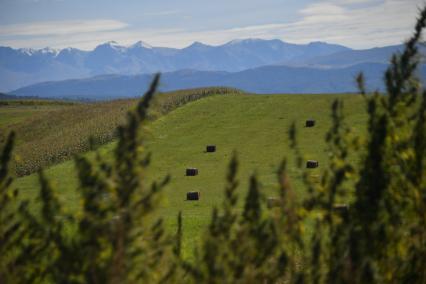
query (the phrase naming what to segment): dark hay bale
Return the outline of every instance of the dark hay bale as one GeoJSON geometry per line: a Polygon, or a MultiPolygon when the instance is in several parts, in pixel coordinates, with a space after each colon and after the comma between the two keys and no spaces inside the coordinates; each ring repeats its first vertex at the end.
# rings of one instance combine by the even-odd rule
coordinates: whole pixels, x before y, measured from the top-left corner
{"type": "Polygon", "coordinates": [[[207,145],[206,148],[206,152],[212,153],[210,152],[216,152],[216,146],[214,145],[207,145]]]}
{"type": "Polygon", "coordinates": [[[306,120],[306,127],[314,127],[315,125],[315,120],[311,119],[307,119],[309,120],[306,120]]]}
{"type": "Polygon", "coordinates": [[[194,176],[198,175],[198,169],[194,168],[187,168],[186,171],[186,176],[194,176]]]}
{"type": "Polygon", "coordinates": [[[312,160],[308,160],[306,164],[306,167],[309,168],[317,168],[319,165],[318,161],[312,160]]]}
{"type": "Polygon", "coordinates": [[[267,207],[269,208],[280,207],[281,205],[281,200],[278,198],[273,197],[269,197],[268,199],[267,197],[267,207]]]}
{"type": "Polygon", "coordinates": [[[197,192],[193,191],[191,192],[187,192],[187,200],[193,201],[194,200],[199,200],[200,198],[200,192],[197,192]]]}

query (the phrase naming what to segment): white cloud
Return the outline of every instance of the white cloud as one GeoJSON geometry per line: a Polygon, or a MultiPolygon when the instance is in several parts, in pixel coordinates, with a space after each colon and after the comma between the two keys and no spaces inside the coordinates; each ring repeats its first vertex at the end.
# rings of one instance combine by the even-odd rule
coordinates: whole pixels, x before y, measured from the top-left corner
{"type": "Polygon", "coordinates": [[[81,33],[91,33],[103,31],[109,31],[122,29],[128,26],[126,23],[114,20],[109,20],[100,19],[96,20],[84,20],[62,21],[56,21],[40,22],[9,25],[0,25],[0,36],[38,36],[61,35],[65,35],[81,33]]]}
{"type": "MultiPolygon", "coordinates": [[[[330,2],[342,5],[347,5],[358,4],[362,4],[374,2],[371,0],[333,0],[330,2]]],[[[376,1],[377,3],[377,0],[376,1]]]]}
{"type": "Polygon", "coordinates": [[[143,15],[148,16],[167,16],[179,14],[182,12],[179,10],[167,10],[165,11],[153,12],[149,12],[143,13],[143,15]]]}
{"type": "Polygon", "coordinates": [[[201,41],[212,44],[220,44],[233,39],[240,38],[255,37],[268,39],[279,38],[285,41],[297,43],[307,43],[313,41],[324,41],[341,44],[356,48],[366,48],[403,43],[412,33],[419,7],[423,4],[423,0],[399,0],[369,1],[369,5],[355,8],[346,6],[347,3],[366,3],[366,0],[335,1],[331,0],[309,5],[300,11],[300,19],[291,23],[284,24],[278,23],[240,27],[220,30],[185,32],[170,34],[166,33],[154,35],[144,40],[155,44],[159,43],[165,45],[169,43],[179,46],[184,46],[195,40],[201,41]]]}
{"type": "Polygon", "coordinates": [[[383,0],[379,2],[363,0],[329,0],[309,5],[300,11],[300,19],[289,24],[275,24],[252,26],[205,33],[210,36],[210,42],[219,42],[220,34],[225,39],[257,36],[267,38],[280,38],[286,41],[298,43],[306,43],[312,41],[324,41],[338,43],[357,48],[366,48],[376,46],[381,46],[401,43],[411,35],[419,8],[424,4],[424,0],[383,0]],[[353,7],[346,4],[356,3],[370,4],[353,7]]]}
{"type": "MultiPolygon", "coordinates": [[[[13,34],[28,35],[40,35],[35,38],[0,38],[0,45],[10,45],[16,47],[39,47],[50,46],[58,48],[70,46],[86,49],[91,49],[102,42],[113,40],[125,45],[141,40],[155,46],[181,47],[186,46],[195,41],[200,41],[210,44],[221,44],[233,39],[254,37],[267,39],[278,38],[288,42],[301,43],[307,43],[313,41],[324,41],[341,44],[355,48],[367,48],[401,43],[411,35],[418,12],[418,8],[424,6],[424,0],[322,0],[309,5],[299,11],[299,19],[290,23],[273,23],[262,25],[243,26],[225,29],[207,30],[184,30],[176,28],[160,29],[137,29],[119,21],[109,20],[66,22],[53,22],[33,24],[28,26],[9,27],[5,30],[5,26],[0,26],[0,36],[13,34]]],[[[173,13],[178,11],[164,11],[163,13],[173,13]]]]}

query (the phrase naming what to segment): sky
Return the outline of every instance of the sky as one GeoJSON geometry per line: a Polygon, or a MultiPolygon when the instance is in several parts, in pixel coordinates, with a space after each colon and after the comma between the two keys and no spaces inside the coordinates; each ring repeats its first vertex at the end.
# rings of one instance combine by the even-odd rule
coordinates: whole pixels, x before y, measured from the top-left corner
{"type": "Polygon", "coordinates": [[[306,43],[317,41],[340,44],[357,49],[362,49],[389,45],[400,44],[409,37],[413,29],[418,10],[425,5],[425,0],[0,0],[0,46],[10,46],[16,48],[42,48],[47,47],[58,48],[73,47],[86,50],[90,50],[107,41],[115,41],[123,45],[130,45],[140,40],[150,45],[181,48],[189,45],[196,41],[212,45],[219,45],[235,39],[253,38],[278,39],[293,43],[306,43]]]}

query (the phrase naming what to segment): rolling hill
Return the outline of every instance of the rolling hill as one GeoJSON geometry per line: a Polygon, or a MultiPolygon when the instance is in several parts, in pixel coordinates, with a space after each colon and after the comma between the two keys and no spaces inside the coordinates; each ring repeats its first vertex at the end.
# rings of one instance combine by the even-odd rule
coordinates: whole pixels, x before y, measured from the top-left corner
{"type": "MultiPolygon", "coordinates": [[[[295,166],[293,152],[289,149],[288,132],[290,124],[295,120],[298,130],[298,140],[306,159],[317,159],[320,163],[320,168],[312,170],[312,174],[318,174],[327,162],[328,152],[323,138],[330,125],[330,104],[337,98],[342,98],[347,107],[345,110],[347,121],[357,133],[364,133],[366,118],[364,98],[356,95],[320,95],[316,96],[300,95],[247,95],[245,96],[214,96],[195,101],[177,109],[151,123],[148,127],[148,141],[146,147],[152,154],[152,163],[146,174],[148,183],[161,178],[170,173],[173,178],[163,193],[163,201],[159,213],[163,216],[169,230],[174,230],[176,225],[176,216],[179,211],[183,211],[184,254],[188,256],[192,254],[193,246],[211,218],[211,209],[222,201],[226,167],[233,151],[237,151],[240,163],[238,178],[240,185],[237,191],[241,202],[246,192],[249,176],[255,172],[261,183],[261,192],[266,197],[276,195],[276,169],[283,157],[288,157],[288,171],[293,187],[299,196],[303,195],[300,169],[295,166]],[[201,200],[197,202],[185,202],[185,193],[192,190],[201,191],[201,200]],[[186,167],[197,167],[200,175],[193,177],[184,176],[186,167]],[[315,118],[318,124],[313,128],[304,128],[305,118],[315,118]],[[217,153],[204,153],[206,144],[216,144],[217,153]]],[[[50,168],[46,172],[56,187],[59,198],[64,201],[67,209],[78,210],[81,205],[75,190],[77,183],[73,161],[68,161],[50,168]]],[[[36,198],[38,176],[34,174],[16,180],[14,185],[20,188],[23,197],[36,198]]],[[[99,149],[104,157],[111,157],[114,143],[99,149]]]]}
{"type": "MultiPolygon", "coordinates": [[[[89,138],[97,146],[110,142],[115,138],[117,126],[124,122],[128,111],[136,105],[137,99],[118,100],[98,103],[74,103],[61,101],[39,100],[15,100],[10,101],[4,100],[0,102],[0,144],[5,139],[8,132],[12,130],[16,132],[17,136],[16,154],[21,157],[15,162],[16,174],[20,176],[30,174],[44,167],[70,159],[76,154],[86,151],[90,149],[89,138]]],[[[150,119],[154,120],[189,102],[213,95],[220,95],[241,94],[240,90],[221,88],[210,88],[208,89],[201,89],[183,90],[175,92],[158,94],[153,102],[149,115],[150,119]]]]}

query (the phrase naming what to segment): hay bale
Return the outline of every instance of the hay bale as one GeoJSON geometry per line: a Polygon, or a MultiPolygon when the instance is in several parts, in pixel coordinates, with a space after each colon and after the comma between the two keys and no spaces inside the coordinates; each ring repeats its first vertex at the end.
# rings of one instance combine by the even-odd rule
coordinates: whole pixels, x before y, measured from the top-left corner
{"type": "Polygon", "coordinates": [[[311,119],[307,119],[309,120],[306,120],[306,127],[314,127],[315,125],[315,120],[311,119]]]}
{"type": "Polygon", "coordinates": [[[187,168],[186,171],[186,176],[194,176],[198,175],[198,169],[196,168],[187,168]]]}
{"type": "Polygon", "coordinates": [[[269,208],[280,207],[281,205],[281,200],[278,198],[273,197],[269,197],[268,199],[267,197],[267,207],[269,208]]]}
{"type": "Polygon", "coordinates": [[[207,145],[206,148],[206,152],[210,153],[212,152],[216,152],[216,146],[214,145],[207,145]]]}
{"type": "Polygon", "coordinates": [[[308,160],[306,164],[306,167],[309,168],[317,168],[319,166],[319,162],[314,160],[308,160]]]}
{"type": "Polygon", "coordinates": [[[187,192],[187,200],[190,201],[195,201],[200,199],[200,192],[190,191],[192,192],[187,192]]]}

